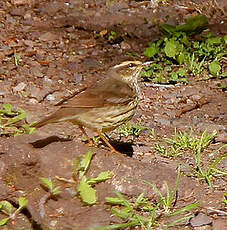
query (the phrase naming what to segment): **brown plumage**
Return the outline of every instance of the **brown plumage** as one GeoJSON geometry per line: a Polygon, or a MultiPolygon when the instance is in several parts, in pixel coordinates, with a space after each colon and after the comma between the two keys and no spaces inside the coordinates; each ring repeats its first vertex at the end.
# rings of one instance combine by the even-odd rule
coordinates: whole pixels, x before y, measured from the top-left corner
{"type": "Polygon", "coordinates": [[[86,136],[87,136],[83,127],[86,127],[98,133],[104,142],[109,146],[111,150],[116,151],[102,133],[108,131],[110,131],[130,120],[135,113],[138,102],[138,98],[140,93],[137,81],[137,79],[143,67],[142,63],[138,61],[127,61],[113,67],[108,71],[104,80],[98,82],[89,88],[63,103],[59,110],[58,110],[32,126],[38,128],[50,123],[56,123],[65,121],[69,121],[78,126],[86,136]]]}

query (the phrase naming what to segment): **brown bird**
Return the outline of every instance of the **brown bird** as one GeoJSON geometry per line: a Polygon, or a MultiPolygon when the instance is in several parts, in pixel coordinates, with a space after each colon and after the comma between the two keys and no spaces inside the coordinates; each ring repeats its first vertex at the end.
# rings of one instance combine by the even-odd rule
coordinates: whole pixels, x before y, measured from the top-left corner
{"type": "Polygon", "coordinates": [[[146,63],[143,64],[139,61],[127,61],[114,66],[108,71],[106,77],[89,88],[71,98],[63,103],[59,110],[58,110],[32,126],[38,128],[50,123],[55,123],[68,121],[79,126],[84,135],[88,138],[90,144],[92,142],[83,128],[85,127],[95,131],[111,150],[117,152],[104,135],[105,132],[110,131],[130,120],[135,113],[140,93],[137,79],[143,67],[146,63]]]}

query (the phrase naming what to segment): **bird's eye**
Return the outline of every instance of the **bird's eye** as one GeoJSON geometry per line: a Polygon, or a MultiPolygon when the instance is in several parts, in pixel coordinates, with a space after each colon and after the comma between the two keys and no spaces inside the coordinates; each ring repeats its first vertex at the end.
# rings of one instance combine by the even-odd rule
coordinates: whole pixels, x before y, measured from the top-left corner
{"type": "Polygon", "coordinates": [[[130,68],[134,67],[134,65],[135,64],[131,63],[127,66],[130,68]]]}

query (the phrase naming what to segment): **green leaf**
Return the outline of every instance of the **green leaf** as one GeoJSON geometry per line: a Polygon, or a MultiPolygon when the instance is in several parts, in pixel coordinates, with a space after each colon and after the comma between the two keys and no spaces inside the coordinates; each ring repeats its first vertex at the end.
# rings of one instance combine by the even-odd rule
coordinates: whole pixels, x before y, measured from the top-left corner
{"type": "Polygon", "coordinates": [[[60,186],[54,187],[54,185],[51,179],[46,178],[42,177],[41,176],[40,181],[41,181],[43,186],[46,187],[51,194],[51,195],[55,196],[60,194],[61,193],[60,186]]]}
{"type": "Polygon", "coordinates": [[[81,161],[80,165],[81,171],[79,177],[80,178],[82,178],[87,171],[91,162],[91,160],[93,156],[93,151],[91,150],[89,150],[85,155],[81,161]]]}
{"type": "Polygon", "coordinates": [[[41,177],[40,176],[40,180],[45,187],[49,190],[52,191],[53,189],[53,184],[52,180],[47,178],[41,177]]]}
{"type": "Polygon", "coordinates": [[[105,199],[107,203],[114,205],[124,205],[124,200],[118,198],[112,197],[106,197],[105,199]]]}
{"type": "Polygon", "coordinates": [[[225,193],[223,198],[222,201],[226,207],[227,205],[227,193],[225,193]]]}
{"type": "Polygon", "coordinates": [[[4,104],[3,107],[5,113],[9,115],[12,115],[12,108],[13,108],[11,104],[4,104]]]}
{"type": "Polygon", "coordinates": [[[144,197],[144,193],[141,193],[137,198],[135,204],[137,207],[143,205],[141,206],[148,205],[148,199],[144,197]]]}
{"type": "Polygon", "coordinates": [[[177,82],[178,80],[178,74],[176,72],[172,72],[170,76],[170,81],[177,82]]]}
{"type": "Polygon", "coordinates": [[[219,78],[223,79],[226,78],[227,78],[227,72],[225,72],[221,74],[220,73],[219,78]]]}
{"type": "Polygon", "coordinates": [[[173,42],[175,41],[166,41],[165,47],[164,50],[166,55],[171,58],[176,56],[177,50],[176,52],[177,47],[175,43],[173,42]]]}
{"type": "Polygon", "coordinates": [[[180,68],[177,72],[178,75],[182,77],[184,77],[186,74],[186,70],[182,68],[180,68]]]}
{"type": "Polygon", "coordinates": [[[206,43],[210,45],[215,45],[216,44],[217,45],[222,43],[222,38],[220,37],[213,37],[215,38],[210,38],[206,40],[206,43]]]}
{"type": "Polygon", "coordinates": [[[92,205],[96,203],[97,201],[96,190],[91,187],[87,182],[86,176],[83,176],[78,187],[77,188],[77,189],[80,194],[80,196],[83,202],[89,205],[92,205]]]}
{"type": "Polygon", "coordinates": [[[111,210],[112,214],[114,214],[116,216],[121,218],[122,219],[126,219],[130,217],[132,213],[131,211],[132,211],[131,209],[127,207],[119,209],[120,208],[114,208],[114,206],[111,210]]]}
{"type": "Polygon", "coordinates": [[[52,190],[52,194],[55,196],[59,195],[61,192],[60,188],[62,187],[58,186],[56,187],[52,190]]]}
{"type": "Polygon", "coordinates": [[[214,61],[209,64],[209,69],[210,73],[216,76],[220,73],[221,69],[221,67],[218,61],[214,61]]]}
{"type": "Polygon", "coordinates": [[[187,36],[186,33],[182,32],[181,34],[182,36],[181,41],[180,39],[181,43],[182,43],[186,46],[189,47],[191,45],[190,41],[189,41],[187,36]]]}
{"type": "Polygon", "coordinates": [[[209,24],[208,25],[208,20],[206,16],[204,15],[197,15],[195,16],[189,17],[186,21],[186,23],[185,24],[176,26],[176,31],[180,31],[185,32],[188,34],[198,34],[202,32],[203,30],[207,29],[209,24]]]}
{"type": "Polygon", "coordinates": [[[110,41],[114,41],[117,37],[117,33],[114,31],[110,31],[110,33],[108,37],[109,42],[110,41]]]}
{"type": "Polygon", "coordinates": [[[24,110],[20,109],[19,111],[19,115],[16,116],[12,118],[8,121],[6,125],[10,125],[18,122],[25,119],[26,117],[26,112],[24,110]]]}
{"type": "Polygon", "coordinates": [[[195,202],[197,203],[190,204],[175,211],[167,215],[167,216],[171,217],[169,216],[174,216],[183,214],[183,213],[191,211],[193,209],[199,208],[198,207],[202,204],[199,202],[195,202]]]}
{"type": "Polygon", "coordinates": [[[28,200],[26,198],[22,197],[21,197],[18,199],[19,205],[21,208],[25,208],[27,206],[28,202],[28,200]]]}
{"type": "Polygon", "coordinates": [[[0,222],[0,226],[3,226],[7,224],[10,219],[11,218],[3,218],[5,219],[1,219],[0,222]]]}
{"type": "Polygon", "coordinates": [[[172,25],[161,23],[160,22],[159,27],[160,31],[164,34],[172,34],[176,31],[176,27],[172,25]]]}
{"type": "Polygon", "coordinates": [[[94,178],[90,178],[87,183],[91,185],[98,183],[103,182],[113,177],[114,173],[113,175],[113,172],[107,171],[105,172],[101,172],[98,176],[94,178]]]}
{"type": "Polygon", "coordinates": [[[154,45],[156,44],[152,44],[150,47],[146,48],[145,52],[144,53],[145,56],[149,58],[150,58],[157,54],[158,52],[158,48],[154,45]]]}
{"type": "Polygon", "coordinates": [[[226,34],[223,38],[225,43],[226,45],[227,43],[227,36],[226,34]]]}
{"type": "Polygon", "coordinates": [[[124,206],[132,208],[132,204],[124,197],[125,196],[121,194],[121,193],[117,191],[113,192],[118,196],[118,198],[122,200],[123,202],[122,206],[123,204],[124,206]]]}
{"type": "Polygon", "coordinates": [[[30,134],[35,133],[33,132],[37,129],[33,127],[30,127],[30,125],[25,124],[27,125],[22,125],[23,130],[24,128],[24,133],[26,134],[30,134]]]}
{"type": "Polygon", "coordinates": [[[185,224],[189,222],[190,219],[194,217],[194,215],[188,215],[190,216],[185,216],[174,221],[170,223],[166,226],[166,229],[170,228],[177,225],[182,224],[183,221],[185,224]]]}
{"type": "Polygon", "coordinates": [[[73,171],[74,175],[78,175],[79,172],[81,168],[80,169],[81,157],[77,157],[73,164],[73,171]]]}
{"type": "Polygon", "coordinates": [[[139,224],[138,221],[132,221],[132,222],[117,224],[110,225],[96,228],[93,229],[96,230],[106,230],[121,229],[128,229],[126,228],[135,226],[139,224]]]}
{"type": "Polygon", "coordinates": [[[1,211],[2,211],[8,215],[11,215],[12,214],[13,206],[11,203],[5,200],[0,202],[1,207],[1,211]]]}
{"type": "Polygon", "coordinates": [[[191,35],[192,34],[196,34],[200,33],[204,30],[207,29],[208,25],[209,25],[206,16],[202,15],[196,15],[198,16],[194,16],[190,17],[187,19],[185,24],[174,26],[167,24],[162,24],[164,23],[159,24],[160,31],[164,34],[172,35],[176,35],[177,33],[175,32],[184,32],[191,35]]]}
{"type": "Polygon", "coordinates": [[[184,59],[185,59],[184,53],[180,53],[177,58],[177,61],[180,65],[184,63],[184,59]]]}

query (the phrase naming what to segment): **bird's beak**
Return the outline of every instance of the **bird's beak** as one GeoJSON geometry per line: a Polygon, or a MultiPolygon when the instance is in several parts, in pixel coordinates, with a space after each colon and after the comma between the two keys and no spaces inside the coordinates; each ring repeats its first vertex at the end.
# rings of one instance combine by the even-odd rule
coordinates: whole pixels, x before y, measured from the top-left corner
{"type": "Polygon", "coordinates": [[[153,63],[153,61],[150,61],[142,63],[142,66],[148,66],[153,63]]]}

